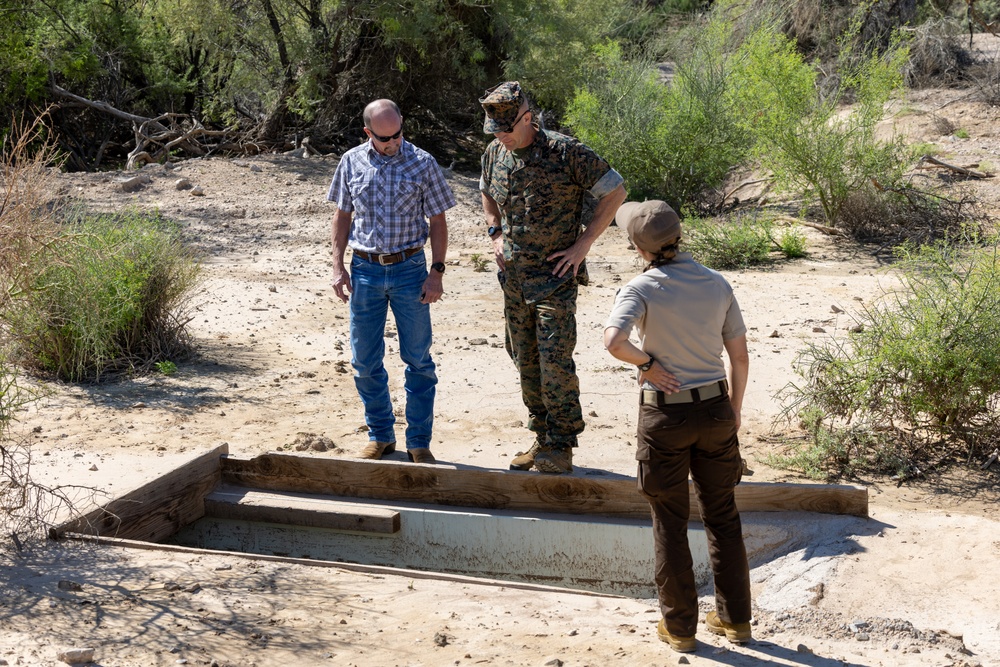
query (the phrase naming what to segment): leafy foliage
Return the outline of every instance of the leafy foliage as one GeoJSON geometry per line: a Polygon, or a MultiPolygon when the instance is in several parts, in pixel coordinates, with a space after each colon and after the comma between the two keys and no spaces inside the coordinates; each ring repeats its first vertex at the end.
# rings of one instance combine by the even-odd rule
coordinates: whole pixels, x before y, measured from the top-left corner
{"type": "Polygon", "coordinates": [[[772,233],[773,221],[754,214],[736,215],[728,220],[714,221],[692,218],[685,220],[683,226],[685,233],[684,248],[691,253],[697,261],[717,270],[734,269],[743,269],[755,265],[765,264],[771,262],[772,233]]]}
{"type": "Polygon", "coordinates": [[[1000,349],[994,344],[1000,332],[1000,259],[995,238],[981,244],[971,239],[979,247],[960,249],[948,241],[919,247],[905,246],[899,250],[900,289],[885,292],[880,302],[862,313],[851,339],[809,345],[798,359],[798,370],[805,383],[786,387],[782,394],[787,416],[800,415],[811,427],[813,446],[826,450],[843,439],[830,435],[851,428],[856,449],[841,452],[841,462],[891,473],[934,456],[970,456],[979,448],[995,445],[1000,436],[1000,422],[997,418],[997,397],[1000,393],[1000,349]],[[883,451],[888,447],[899,447],[898,451],[883,451]]]}
{"type": "Polygon", "coordinates": [[[114,215],[93,215],[79,213],[68,221],[53,251],[29,257],[33,283],[23,297],[10,303],[3,314],[13,346],[25,365],[69,381],[98,380],[104,373],[144,368],[157,361],[182,358],[186,349],[183,303],[197,279],[197,265],[181,245],[176,229],[160,216],[128,211],[114,215]]]}

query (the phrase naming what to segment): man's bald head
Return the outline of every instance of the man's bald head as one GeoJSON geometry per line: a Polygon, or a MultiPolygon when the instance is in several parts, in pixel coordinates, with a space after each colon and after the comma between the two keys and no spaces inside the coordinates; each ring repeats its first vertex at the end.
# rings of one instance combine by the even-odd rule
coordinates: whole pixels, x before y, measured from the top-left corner
{"type": "Polygon", "coordinates": [[[363,122],[366,127],[371,128],[373,122],[381,124],[380,120],[393,122],[402,120],[401,112],[398,106],[394,101],[387,99],[380,99],[371,102],[365,108],[363,114],[363,122]]]}

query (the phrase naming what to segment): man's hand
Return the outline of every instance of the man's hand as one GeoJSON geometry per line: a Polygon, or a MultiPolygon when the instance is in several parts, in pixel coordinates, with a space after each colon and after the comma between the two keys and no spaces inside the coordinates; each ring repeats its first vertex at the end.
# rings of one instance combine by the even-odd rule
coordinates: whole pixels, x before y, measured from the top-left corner
{"type": "Polygon", "coordinates": [[[498,268],[502,270],[505,269],[505,263],[503,249],[503,235],[501,234],[495,238],[491,239],[493,247],[495,258],[498,268]]]}
{"type": "Polygon", "coordinates": [[[347,303],[349,294],[352,293],[352,286],[349,274],[343,266],[334,268],[333,275],[332,286],[338,298],[343,302],[347,303]]]}
{"type": "Polygon", "coordinates": [[[420,301],[421,304],[429,304],[437,302],[443,294],[443,282],[441,273],[431,268],[423,285],[420,301]]]}
{"type": "Polygon", "coordinates": [[[590,244],[585,241],[582,238],[565,250],[559,251],[547,257],[548,262],[558,260],[552,272],[555,276],[562,277],[568,270],[572,270],[572,275],[576,276],[579,269],[580,265],[586,257],[590,248],[590,244]]]}

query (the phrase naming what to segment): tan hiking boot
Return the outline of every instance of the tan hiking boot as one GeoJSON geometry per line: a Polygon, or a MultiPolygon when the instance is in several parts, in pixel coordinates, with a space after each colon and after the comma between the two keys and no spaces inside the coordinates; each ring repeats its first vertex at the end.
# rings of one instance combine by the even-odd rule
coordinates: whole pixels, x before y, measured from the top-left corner
{"type": "Polygon", "coordinates": [[[562,448],[548,447],[542,446],[534,458],[534,467],[540,472],[551,474],[566,474],[572,471],[572,448],[562,448]]]}
{"type": "Polygon", "coordinates": [[[657,634],[659,639],[678,652],[686,653],[695,651],[697,647],[696,639],[694,636],[688,637],[682,637],[671,634],[667,629],[665,625],[665,620],[661,617],[657,629],[657,634]]]}
{"type": "Polygon", "coordinates": [[[395,442],[382,442],[372,440],[360,453],[357,458],[368,459],[372,459],[376,460],[380,459],[386,454],[392,454],[395,450],[395,442]]]}
{"type": "Polygon", "coordinates": [[[737,644],[742,644],[751,641],[752,637],[751,627],[749,622],[739,623],[729,623],[721,619],[716,611],[710,611],[707,615],[705,621],[707,627],[709,631],[717,635],[724,636],[732,643],[737,644]]]}
{"type": "Polygon", "coordinates": [[[537,442],[526,452],[518,452],[516,456],[512,459],[509,466],[511,470],[520,470],[525,471],[531,469],[535,461],[535,457],[541,449],[542,445],[537,442]]]}
{"type": "Polygon", "coordinates": [[[413,448],[407,450],[408,457],[411,462],[421,464],[434,464],[437,462],[434,456],[431,452],[429,448],[413,448]]]}

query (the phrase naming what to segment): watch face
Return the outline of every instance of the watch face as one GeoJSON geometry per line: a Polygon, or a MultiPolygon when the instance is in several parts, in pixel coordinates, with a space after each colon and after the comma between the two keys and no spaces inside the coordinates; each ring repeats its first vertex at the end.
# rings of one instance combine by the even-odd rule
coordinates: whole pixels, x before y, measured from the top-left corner
{"type": "Polygon", "coordinates": [[[488,233],[491,238],[497,234],[502,232],[502,228],[497,226],[490,226],[488,230],[488,233]]]}
{"type": "Polygon", "coordinates": [[[441,273],[445,273],[445,267],[444,263],[440,262],[436,262],[431,265],[431,268],[441,273]]]}

